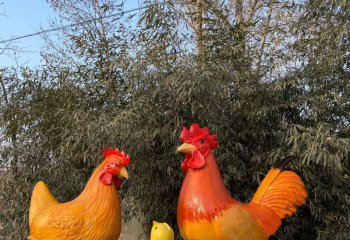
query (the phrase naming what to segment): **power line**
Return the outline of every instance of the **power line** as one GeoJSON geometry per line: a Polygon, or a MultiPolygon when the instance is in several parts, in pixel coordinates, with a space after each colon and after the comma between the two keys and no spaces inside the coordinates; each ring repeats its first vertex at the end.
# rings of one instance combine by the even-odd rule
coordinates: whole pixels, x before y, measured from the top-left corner
{"type": "MultiPolygon", "coordinates": [[[[92,19],[87,20],[72,24],[66,25],[60,27],[49,29],[44,30],[37,32],[8,39],[0,41],[0,44],[18,40],[46,33],[51,32],[52,32],[64,29],[69,28],[76,26],[85,24],[94,21],[100,18],[94,18],[92,19]]],[[[125,14],[140,10],[141,10],[146,8],[150,6],[143,6],[145,7],[141,7],[132,9],[118,13],[113,14],[101,17],[101,19],[109,18],[114,17],[121,16],[125,14]]]]}

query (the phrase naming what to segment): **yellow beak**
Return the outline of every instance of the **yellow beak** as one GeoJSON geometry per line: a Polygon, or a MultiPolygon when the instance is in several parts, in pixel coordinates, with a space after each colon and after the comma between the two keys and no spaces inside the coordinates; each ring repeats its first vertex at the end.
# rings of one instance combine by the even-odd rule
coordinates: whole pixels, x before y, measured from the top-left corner
{"type": "Polygon", "coordinates": [[[126,179],[128,179],[128,173],[125,167],[124,167],[119,171],[118,176],[123,177],[126,179]]]}
{"type": "Polygon", "coordinates": [[[153,226],[158,225],[156,224],[160,224],[156,221],[153,221],[153,226]]]}
{"type": "Polygon", "coordinates": [[[190,153],[198,149],[194,146],[194,145],[186,143],[183,143],[182,145],[178,147],[177,152],[182,153],[186,153],[184,154],[190,153]]]}

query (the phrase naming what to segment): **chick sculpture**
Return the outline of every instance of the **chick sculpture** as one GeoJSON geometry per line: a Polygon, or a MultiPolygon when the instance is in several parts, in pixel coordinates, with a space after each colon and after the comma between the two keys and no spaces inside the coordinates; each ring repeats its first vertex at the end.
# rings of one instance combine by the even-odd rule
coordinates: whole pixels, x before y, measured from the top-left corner
{"type": "Polygon", "coordinates": [[[56,200],[43,181],[38,182],[34,188],[32,196],[29,214],[30,236],[30,240],[107,240],[118,239],[121,229],[121,213],[120,200],[117,191],[121,183],[120,177],[129,178],[125,166],[129,165],[130,157],[116,149],[111,148],[108,150],[104,149],[104,153],[105,159],[93,173],[81,194],[75,199],[69,202],[60,203],[56,200]]]}
{"type": "Polygon", "coordinates": [[[274,234],[281,224],[281,219],[291,215],[296,211],[297,207],[305,203],[307,196],[304,184],[296,173],[284,170],[285,165],[293,158],[289,156],[275,168],[271,169],[266,176],[257,190],[250,203],[246,204],[239,202],[230,196],[224,184],[215,158],[212,152],[218,145],[216,134],[211,136],[208,128],[200,128],[198,124],[194,124],[188,129],[184,127],[179,139],[184,143],[178,148],[178,152],[186,154],[185,160],[182,162],[181,167],[186,173],[181,189],[178,202],[177,219],[182,237],[186,240],[267,240],[269,236],[274,234]]]}
{"type": "Polygon", "coordinates": [[[171,227],[166,223],[161,223],[154,221],[153,220],[153,224],[151,232],[150,240],[174,240],[174,233],[171,227]]]}

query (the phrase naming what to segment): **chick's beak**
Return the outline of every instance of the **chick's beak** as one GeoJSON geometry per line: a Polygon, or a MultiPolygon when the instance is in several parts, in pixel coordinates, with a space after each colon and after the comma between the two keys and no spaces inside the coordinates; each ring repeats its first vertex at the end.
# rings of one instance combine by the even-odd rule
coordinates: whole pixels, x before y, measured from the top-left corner
{"type": "Polygon", "coordinates": [[[124,177],[122,178],[128,179],[128,173],[125,167],[124,167],[119,171],[118,176],[120,177],[124,177]]]}
{"type": "Polygon", "coordinates": [[[183,143],[182,145],[178,147],[177,152],[182,153],[183,153],[187,154],[197,150],[197,146],[196,148],[194,145],[187,143],[183,143]]]}
{"type": "Polygon", "coordinates": [[[159,223],[157,221],[153,221],[153,226],[157,225],[159,223]]]}

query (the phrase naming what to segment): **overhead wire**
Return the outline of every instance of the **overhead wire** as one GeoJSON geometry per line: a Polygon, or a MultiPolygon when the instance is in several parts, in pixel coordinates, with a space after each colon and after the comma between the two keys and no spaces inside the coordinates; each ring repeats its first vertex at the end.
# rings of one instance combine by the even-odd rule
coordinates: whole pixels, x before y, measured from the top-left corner
{"type": "Polygon", "coordinates": [[[145,7],[141,7],[132,9],[109,15],[101,17],[102,18],[95,18],[79,22],[54,28],[42,30],[37,32],[20,36],[11,38],[10,39],[2,40],[1,39],[0,44],[6,43],[34,36],[56,31],[74,27],[79,25],[83,25],[87,23],[92,22],[98,19],[104,19],[114,17],[122,16],[125,14],[140,10],[150,7],[148,6],[143,6],[145,7]]]}

